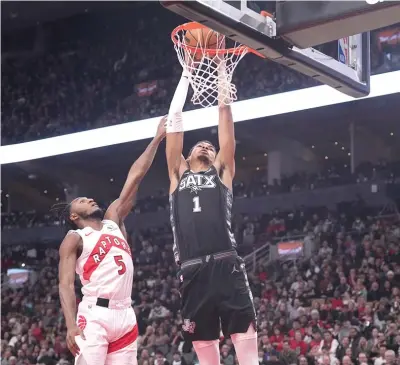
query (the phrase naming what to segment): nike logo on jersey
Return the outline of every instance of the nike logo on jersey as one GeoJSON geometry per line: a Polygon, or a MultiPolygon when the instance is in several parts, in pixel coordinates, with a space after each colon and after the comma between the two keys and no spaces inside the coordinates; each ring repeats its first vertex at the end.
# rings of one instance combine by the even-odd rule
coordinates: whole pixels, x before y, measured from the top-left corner
{"type": "Polygon", "coordinates": [[[92,234],[94,232],[92,231],[90,232],[85,234],[85,236],[88,236],[92,234]]]}
{"type": "Polygon", "coordinates": [[[190,189],[190,192],[193,193],[197,194],[197,192],[202,190],[203,189],[215,188],[216,186],[215,180],[216,176],[216,175],[193,174],[191,174],[181,180],[179,187],[179,191],[185,190],[186,189],[190,189]]]}

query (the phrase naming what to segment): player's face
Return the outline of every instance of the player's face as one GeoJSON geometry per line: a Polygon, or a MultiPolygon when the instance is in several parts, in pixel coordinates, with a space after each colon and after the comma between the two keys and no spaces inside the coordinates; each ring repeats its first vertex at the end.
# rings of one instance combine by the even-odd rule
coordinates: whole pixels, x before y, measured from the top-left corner
{"type": "Polygon", "coordinates": [[[93,218],[102,218],[103,212],[96,202],[92,198],[81,197],[75,199],[71,204],[71,216],[70,216],[72,220],[76,220],[78,218],[84,219],[93,218]]]}
{"type": "Polygon", "coordinates": [[[209,143],[205,142],[199,142],[194,148],[191,155],[191,158],[198,159],[202,161],[207,162],[212,164],[215,161],[216,153],[214,146],[209,143]]]}

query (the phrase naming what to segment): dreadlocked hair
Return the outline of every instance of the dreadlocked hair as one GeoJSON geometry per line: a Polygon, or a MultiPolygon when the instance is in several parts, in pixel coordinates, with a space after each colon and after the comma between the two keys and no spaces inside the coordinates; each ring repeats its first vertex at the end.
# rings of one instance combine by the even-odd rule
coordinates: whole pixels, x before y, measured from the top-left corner
{"type": "Polygon", "coordinates": [[[71,204],[69,203],[59,203],[55,204],[51,207],[50,212],[56,215],[60,221],[61,225],[61,226],[65,227],[66,234],[69,230],[74,230],[78,229],[78,228],[74,222],[70,219],[71,209],[71,204]]]}

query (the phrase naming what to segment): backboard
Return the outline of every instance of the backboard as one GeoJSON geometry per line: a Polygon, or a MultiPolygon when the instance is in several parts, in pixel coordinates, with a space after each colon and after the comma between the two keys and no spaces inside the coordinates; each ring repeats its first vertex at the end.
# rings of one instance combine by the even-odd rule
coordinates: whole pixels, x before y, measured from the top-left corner
{"type": "Polygon", "coordinates": [[[254,10],[247,0],[228,1],[218,0],[172,1],[161,1],[163,6],[191,20],[202,24],[238,42],[249,46],[273,61],[302,73],[353,97],[361,97],[369,94],[370,88],[369,80],[370,72],[369,30],[396,23],[400,17],[400,2],[371,0],[367,2],[361,1],[278,1],[274,4],[275,12],[274,16],[266,17],[254,10]],[[337,41],[337,57],[329,56],[311,47],[333,40],[337,41]]]}

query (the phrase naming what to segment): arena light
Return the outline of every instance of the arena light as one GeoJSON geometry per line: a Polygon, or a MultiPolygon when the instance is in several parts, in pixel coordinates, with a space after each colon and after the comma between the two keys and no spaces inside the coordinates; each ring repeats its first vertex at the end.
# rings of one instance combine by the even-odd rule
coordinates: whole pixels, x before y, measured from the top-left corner
{"type": "MultiPolygon", "coordinates": [[[[4,146],[0,147],[0,164],[14,163],[97,148],[150,138],[154,135],[160,117],[138,121],[45,139],[36,141],[4,146]]],[[[327,86],[318,86],[310,88],[237,102],[232,105],[235,122],[239,122],[293,112],[353,101],[354,99],[327,86]]],[[[371,94],[363,99],[387,95],[400,92],[400,70],[371,77],[371,94]]],[[[186,131],[215,126],[218,122],[218,115],[216,106],[211,108],[194,110],[184,113],[185,127],[186,131]]]]}

